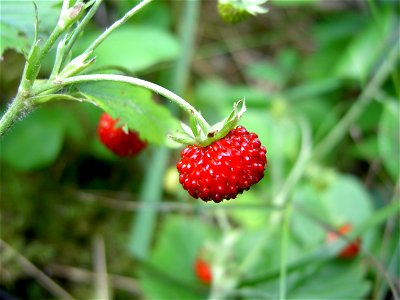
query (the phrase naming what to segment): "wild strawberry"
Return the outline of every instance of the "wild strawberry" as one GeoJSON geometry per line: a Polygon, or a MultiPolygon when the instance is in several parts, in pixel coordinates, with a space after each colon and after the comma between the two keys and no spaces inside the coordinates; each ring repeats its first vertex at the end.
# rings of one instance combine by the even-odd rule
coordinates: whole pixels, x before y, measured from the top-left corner
{"type": "Polygon", "coordinates": [[[107,148],[117,155],[122,157],[127,156],[132,156],[138,153],[148,145],[140,139],[138,133],[134,131],[130,130],[126,133],[121,127],[117,127],[116,125],[118,121],[114,119],[105,112],[101,117],[98,126],[98,134],[101,141],[107,148]]]}
{"type": "Polygon", "coordinates": [[[257,183],[263,178],[265,166],[267,162],[265,147],[261,145],[257,135],[254,133],[249,133],[243,126],[238,126],[230,131],[226,136],[216,141],[205,147],[193,145],[187,146],[181,153],[181,159],[177,164],[177,169],[180,175],[179,180],[183,187],[195,198],[200,198],[205,201],[210,201],[219,202],[225,199],[234,199],[237,195],[250,188],[250,186],[257,183]]]}
{"type": "MultiPolygon", "coordinates": [[[[357,238],[346,246],[344,249],[342,249],[338,256],[342,258],[352,258],[356,256],[359,252],[361,243],[361,239],[357,238]]],[[[351,230],[353,226],[349,223],[347,223],[343,225],[336,231],[338,232],[328,232],[327,237],[327,241],[329,242],[333,242],[338,239],[338,235],[344,235],[348,234],[351,230]]]]}
{"type": "Polygon", "coordinates": [[[212,280],[212,273],[209,264],[205,261],[199,258],[197,258],[194,265],[195,273],[198,279],[204,283],[209,284],[212,280]]]}

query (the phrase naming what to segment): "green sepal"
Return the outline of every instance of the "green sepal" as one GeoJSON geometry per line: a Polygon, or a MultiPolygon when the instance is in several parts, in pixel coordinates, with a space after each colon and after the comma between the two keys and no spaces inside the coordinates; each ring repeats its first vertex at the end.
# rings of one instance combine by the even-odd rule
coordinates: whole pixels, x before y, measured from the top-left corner
{"type": "Polygon", "coordinates": [[[177,131],[173,133],[175,134],[170,134],[168,137],[172,140],[180,144],[188,145],[195,144],[195,140],[189,135],[185,132],[177,131]]]}
{"type": "Polygon", "coordinates": [[[31,83],[29,84],[33,84],[34,79],[36,78],[40,69],[40,64],[39,60],[41,52],[41,50],[39,44],[40,40],[37,40],[33,45],[29,54],[27,61],[27,67],[26,74],[25,78],[31,83]]]}
{"type": "Polygon", "coordinates": [[[197,145],[203,147],[205,147],[218,140],[226,136],[232,129],[236,127],[240,119],[246,110],[245,101],[244,99],[235,103],[232,111],[227,118],[215,124],[208,129],[204,129],[198,124],[193,115],[190,119],[190,127],[181,121],[181,126],[184,131],[178,131],[173,134],[169,135],[169,138],[176,142],[186,145],[197,145]]]}
{"type": "Polygon", "coordinates": [[[200,128],[198,123],[194,117],[194,116],[193,112],[190,117],[190,127],[194,136],[198,136],[199,134],[199,129],[202,129],[200,128]]]}
{"type": "Polygon", "coordinates": [[[94,52],[92,51],[81,54],[74,59],[70,62],[69,62],[67,66],[60,72],[59,77],[62,78],[67,78],[80,72],[87,68],[93,63],[95,62],[95,58],[93,58],[89,59],[90,55],[94,52]]]}
{"type": "Polygon", "coordinates": [[[199,144],[202,146],[207,146],[216,141],[226,136],[232,129],[236,127],[240,119],[246,110],[245,99],[240,100],[234,104],[233,109],[229,116],[222,121],[217,123],[212,126],[210,131],[207,134],[205,138],[201,139],[199,144]]]}

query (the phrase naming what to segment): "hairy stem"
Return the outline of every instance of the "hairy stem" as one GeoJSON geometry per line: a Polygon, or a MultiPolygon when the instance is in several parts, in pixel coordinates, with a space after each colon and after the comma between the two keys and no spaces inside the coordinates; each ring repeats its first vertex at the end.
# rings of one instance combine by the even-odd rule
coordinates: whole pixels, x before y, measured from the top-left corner
{"type": "Polygon", "coordinates": [[[13,100],[8,108],[0,120],[0,136],[3,136],[7,130],[17,119],[20,115],[24,108],[25,107],[24,98],[19,95],[17,95],[17,97],[13,100]]]}

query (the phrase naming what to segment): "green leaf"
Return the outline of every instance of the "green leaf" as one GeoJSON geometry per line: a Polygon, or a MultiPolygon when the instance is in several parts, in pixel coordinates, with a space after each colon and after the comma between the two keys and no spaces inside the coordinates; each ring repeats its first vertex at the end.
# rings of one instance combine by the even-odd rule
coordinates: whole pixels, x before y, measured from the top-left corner
{"type": "Polygon", "coordinates": [[[167,138],[167,134],[179,126],[177,121],[164,106],[158,105],[153,101],[151,92],[143,88],[137,87],[123,83],[107,82],[97,82],[95,83],[86,83],[75,86],[77,89],[94,103],[108,113],[114,118],[119,118],[122,122],[127,124],[129,128],[137,131],[142,139],[155,144],[165,143],[167,138]]]}
{"type": "Polygon", "coordinates": [[[399,119],[400,111],[399,103],[394,101],[386,101],[383,108],[383,112],[380,119],[378,140],[379,152],[382,159],[385,167],[388,172],[392,178],[394,182],[398,179],[400,170],[400,123],[399,119]]]}
{"type": "Polygon", "coordinates": [[[333,222],[338,226],[343,224],[349,222],[356,226],[362,223],[371,216],[373,210],[372,205],[372,201],[369,195],[361,183],[355,177],[347,175],[339,175],[326,190],[322,200],[328,208],[330,213],[331,213],[333,222]]]}
{"type": "Polygon", "coordinates": [[[210,228],[200,221],[192,218],[176,216],[171,215],[163,222],[155,248],[150,258],[150,264],[165,274],[166,278],[156,274],[152,274],[143,267],[139,281],[147,299],[205,299],[207,294],[207,289],[202,288],[194,272],[194,263],[197,256],[207,240],[211,235],[210,228]]]}
{"type": "MultiPolygon", "coordinates": [[[[179,43],[176,38],[166,31],[159,28],[147,26],[138,26],[126,24],[111,35],[95,50],[96,62],[97,65],[107,65],[120,66],[128,69],[133,72],[140,71],[150,67],[161,62],[174,59],[178,57],[180,53],[179,43]]],[[[80,53],[79,51],[83,50],[102,32],[99,30],[94,30],[89,32],[78,42],[76,54],[80,53]]]]}
{"type": "Polygon", "coordinates": [[[48,166],[52,164],[59,154],[62,146],[65,129],[63,116],[56,111],[50,108],[41,108],[29,115],[24,119],[15,124],[10,132],[5,136],[1,142],[0,158],[11,166],[22,171],[27,171],[48,166]]]}
{"type": "Polygon", "coordinates": [[[29,48],[29,42],[26,36],[22,35],[20,35],[18,29],[14,27],[12,27],[2,21],[0,21],[0,33],[1,37],[0,48],[0,55],[2,55],[6,49],[14,49],[19,52],[22,53],[24,49],[25,50],[29,48]]]}
{"type": "Polygon", "coordinates": [[[364,279],[365,273],[363,266],[359,263],[348,264],[344,262],[330,262],[332,263],[325,264],[319,269],[311,274],[302,276],[301,279],[296,282],[293,289],[289,291],[289,299],[361,299],[367,294],[371,287],[371,283],[364,279]]]}
{"type": "Polygon", "coordinates": [[[385,38],[390,35],[390,31],[396,22],[394,19],[395,17],[393,13],[388,11],[379,16],[379,28],[375,22],[370,22],[368,26],[359,34],[357,36],[353,37],[348,47],[339,60],[335,72],[336,74],[341,77],[360,80],[365,80],[371,71],[374,64],[387,46],[385,42],[385,38]],[[375,47],[371,47],[371,45],[375,45],[375,47]]]}
{"type": "MultiPolygon", "coordinates": [[[[35,33],[35,29],[34,25],[35,21],[35,11],[33,3],[23,0],[15,0],[13,1],[2,1],[1,3],[0,40],[1,38],[0,54],[1,56],[6,49],[14,49],[22,53],[28,51],[29,45],[32,41],[35,33]]],[[[37,1],[35,2],[38,8],[39,18],[39,36],[43,39],[50,34],[51,30],[55,27],[59,14],[60,8],[57,4],[61,2],[60,0],[49,0],[47,1],[37,1]]]]}

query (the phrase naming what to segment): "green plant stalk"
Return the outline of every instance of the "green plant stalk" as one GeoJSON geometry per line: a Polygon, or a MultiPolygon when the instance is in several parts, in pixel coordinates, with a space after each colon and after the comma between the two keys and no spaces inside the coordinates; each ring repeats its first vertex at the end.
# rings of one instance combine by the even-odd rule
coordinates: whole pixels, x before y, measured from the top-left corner
{"type": "MultiPolygon", "coordinates": [[[[389,218],[400,212],[400,206],[396,200],[377,211],[347,236],[339,236],[339,240],[334,244],[330,245],[326,245],[309,254],[302,257],[288,264],[287,268],[287,272],[292,272],[303,267],[316,262],[322,262],[330,259],[342,249],[345,244],[359,236],[364,232],[373,227],[377,226],[389,218]]],[[[250,277],[246,278],[240,282],[240,286],[255,285],[278,277],[281,273],[280,267],[279,269],[274,270],[250,277]]],[[[314,217],[309,220],[316,221],[317,217],[314,217]]]]}
{"type": "Polygon", "coordinates": [[[292,206],[290,204],[285,208],[284,212],[282,228],[281,247],[280,256],[281,254],[280,263],[280,270],[279,293],[279,299],[284,300],[286,297],[286,289],[287,263],[287,253],[289,237],[289,224],[292,210],[292,206]]]}
{"type": "MultiPolygon", "coordinates": [[[[63,8],[61,11],[59,19],[56,26],[45,43],[40,51],[39,56],[32,61],[26,62],[18,91],[16,96],[0,120],[0,136],[4,135],[5,131],[22,115],[24,111],[29,111],[35,103],[28,98],[35,95],[32,91],[33,84],[36,79],[41,67],[41,63],[61,34],[64,33],[73,22],[69,22],[66,27],[60,27],[59,24],[65,10],[68,0],[63,1],[63,8]]],[[[32,45],[29,56],[30,59],[32,54],[33,53],[37,42],[35,37],[34,45],[32,45]]],[[[35,30],[35,35],[37,38],[37,27],[35,30]]]]}
{"type": "MultiPolygon", "coordinates": [[[[151,243],[156,221],[157,213],[157,209],[146,209],[145,208],[138,210],[135,214],[135,219],[133,220],[129,238],[128,249],[133,256],[142,260],[146,260],[148,255],[149,248],[151,243]]],[[[163,187],[163,183],[164,171],[168,164],[169,150],[166,146],[153,151],[152,158],[147,168],[140,195],[141,202],[155,204],[160,201],[163,187]]]]}
{"type": "Polygon", "coordinates": [[[291,191],[300,179],[309,161],[312,156],[312,148],[311,150],[312,141],[311,132],[309,124],[303,119],[299,119],[299,123],[302,135],[302,142],[300,151],[299,156],[295,164],[280,191],[276,195],[274,201],[274,205],[281,206],[285,204],[291,191]]]}
{"type": "Polygon", "coordinates": [[[50,50],[59,37],[67,28],[62,28],[58,26],[53,30],[53,31],[43,46],[43,47],[40,52],[40,54],[37,60],[32,63],[34,63],[33,68],[31,71],[34,77],[29,79],[30,84],[27,88],[29,89],[32,85],[38,74],[40,70],[41,64],[44,58],[50,50]]]}
{"type": "Polygon", "coordinates": [[[127,21],[131,17],[136,13],[142,8],[153,0],[143,0],[137,5],[125,14],[122,18],[115,22],[97,38],[96,39],[84,52],[85,53],[90,52],[96,49],[112,32],[127,21]]]}
{"type": "Polygon", "coordinates": [[[99,6],[102,2],[104,0],[97,0],[93,5],[85,16],[73,32],[65,47],[64,54],[61,65],[63,65],[66,61],[67,56],[70,52],[73,45],[76,41],[79,36],[91,19],[96,12],[99,6]]]}
{"type": "Polygon", "coordinates": [[[33,264],[24,256],[20,253],[13,247],[2,239],[0,239],[0,254],[4,251],[8,252],[15,260],[21,267],[24,272],[28,275],[35,279],[40,285],[56,298],[60,299],[71,300],[76,299],[66,291],[48,276],[33,264]]]}
{"type": "Polygon", "coordinates": [[[20,116],[23,112],[26,107],[25,100],[21,95],[22,94],[18,94],[16,98],[12,101],[10,105],[0,120],[0,136],[3,136],[9,127],[11,127],[13,124],[20,116]]]}
{"type": "Polygon", "coordinates": [[[383,63],[356,101],[335,127],[329,133],[315,148],[313,152],[313,160],[319,160],[329,152],[346,134],[349,128],[361,114],[365,108],[370,102],[379,90],[384,81],[388,76],[396,65],[396,61],[399,56],[398,45],[394,45],[383,63]]]}
{"type": "MultiPolygon", "coordinates": [[[[164,147],[155,150],[151,161],[144,178],[143,185],[140,195],[141,203],[154,204],[153,209],[148,209],[144,208],[137,211],[136,216],[133,221],[130,235],[129,248],[130,252],[137,258],[146,259],[148,255],[149,248],[151,243],[158,211],[157,210],[157,203],[159,203],[162,197],[164,172],[168,165],[170,154],[170,150],[164,147]]],[[[173,80],[170,84],[171,90],[177,93],[183,93],[185,88],[190,68],[195,38],[194,32],[197,26],[198,12],[199,1],[190,1],[186,2],[180,28],[180,39],[183,50],[183,54],[177,62],[176,68],[172,72],[172,76],[173,80]]],[[[187,102],[182,99],[177,99],[186,107],[187,102]]],[[[189,108],[188,113],[195,112],[194,108],[189,108]]],[[[175,113],[175,108],[171,108],[172,112],[175,113]]],[[[169,95],[170,91],[166,90],[169,95]]]]}
{"type": "Polygon", "coordinates": [[[37,87],[36,94],[49,90],[55,87],[61,88],[69,85],[81,83],[85,82],[108,81],[121,82],[145,88],[163,96],[179,106],[183,110],[189,114],[189,116],[193,114],[197,121],[207,128],[210,128],[210,126],[201,114],[192,106],[185,100],[179,96],[167,89],[156,84],[140,79],[126,76],[122,75],[106,74],[94,74],[92,75],[80,75],[68,78],[58,80],[53,83],[43,85],[37,87]]]}

